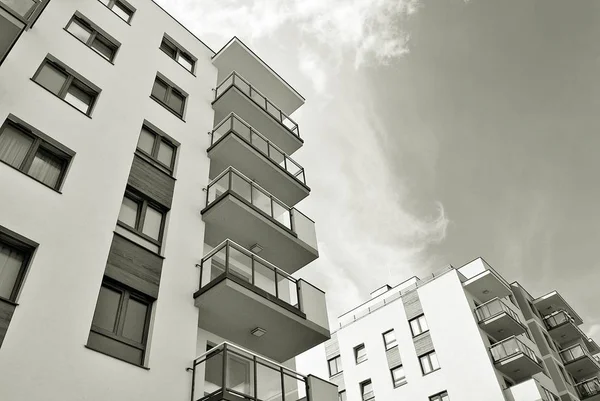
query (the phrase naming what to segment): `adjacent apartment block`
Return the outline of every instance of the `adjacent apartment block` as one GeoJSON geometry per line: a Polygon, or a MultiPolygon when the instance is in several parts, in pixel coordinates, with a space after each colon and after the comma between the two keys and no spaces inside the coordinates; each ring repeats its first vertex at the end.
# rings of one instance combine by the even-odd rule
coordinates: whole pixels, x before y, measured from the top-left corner
{"type": "Polygon", "coordinates": [[[152,0],[0,0],[0,309],[0,401],[202,400],[334,401],[338,395],[334,384],[295,372],[294,356],[330,338],[324,292],[291,275],[318,257],[314,222],[293,206],[310,194],[304,168],[290,156],[304,144],[298,126],[289,116],[305,102],[302,96],[236,37],[215,53],[152,0]]]}
{"type": "Polygon", "coordinates": [[[326,344],[330,380],[339,386],[339,400],[358,401],[377,400],[446,401],[600,401],[600,363],[595,354],[600,351],[596,343],[581,331],[582,319],[556,290],[534,298],[517,282],[510,284],[480,258],[457,269],[449,267],[422,280],[414,277],[394,287],[385,286],[373,292],[370,300],[339,317],[339,327],[326,344]]]}

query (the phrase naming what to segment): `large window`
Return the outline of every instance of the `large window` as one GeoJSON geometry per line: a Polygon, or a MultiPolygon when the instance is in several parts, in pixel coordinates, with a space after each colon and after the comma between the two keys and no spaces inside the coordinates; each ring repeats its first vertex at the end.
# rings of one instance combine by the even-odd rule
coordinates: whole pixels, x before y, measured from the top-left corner
{"type": "Polygon", "coordinates": [[[429,329],[424,315],[421,315],[409,321],[411,330],[413,337],[414,337],[428,331],[429,329]]]}
{"type": "Polygon", "coordinates": [[[360,344],[354,348],[354,353],[356,364],[358,364],[367,360],[368,359],[367,357],[366,348],[364,344],[360,344]]]}
{"type": "Polygon", "coordinates": [[[28,175],[36,180],[53,189],[59,190],[72,154],[68,154],[64,151],[49,143],[49,141],[40,137],[41,133],[15,121],[7,120],[0,128],[0,161],[28,175]]]}
{"type": "Polygon", "coordinates": [[[112,62],[113,61],[119,46],[118,42],[110,38],[104,33],[100,31],[98,27],[86,18],[81,15],[75,14],[67,25],[65,29],[75,37],[108,61],[112,62]]]}
{"type": "Polygon", "coordinates": [[[44,60],[32,79],[37,83],[49,91],[86,115],[90,115],[100,91],[98,88],[94,88],[92,84],[88,82],[84,82],[84,78],[77,74],[65,65],[55,60],[47,59],[44,60]]]}
{"type": "Polygon", "coordinates": [[[407,382],[403,366],[401,365],[391,369],[392,380],[393,382],[394,387],[398,387],[402,385],[407,383],[407,382]]]}
{"type": "Polygon", "coordinates": [[[195,58],[188,53],[188,52],[184,50],[172,40],[166,36],[164,36],[160,45],[160,49],[170,57],[176,61],[187,70],[192,73],[194,72],[195,64],[195,58]]]}
{"type": "Polygon", "coordinates": [[[369,379],[360,383],[360,387],[362,398],[363,401],[371,400],[375,398],[373,388],[372,381],[369,379]]]}
{"type": "Polygon", "coordinates": [[[165,211],[157,206],[148,202],[148,200],[129,191],[124,196],[118,218],[118,223],[133,231],[140,236],[154,244],[159,248],[161,244],[165,218],[165,211]]]}
{"type": "Polygon", "coordinates": [[[24,277],[26,268],[33,250],[32,248],[4,235],[0,233],[0,298],[15,302],[24,277]]]}
{"type": "Polygon", "coordinates": [[[345,401],[347,400],[346,396],[346,392],[347,391],[343,390],[338,393],[338,401],[345,401]]]}
{"type": "Polygon", "coordinates": [[[137,146],[137,149],[157,163],[171,174],[174,166],[176,150],[176,146],[167,138],[144,124],[141,131],[137,146]]]}
{"type": "Polygon", "coordinates": [[[185,106],[187,96],[180,90],[157,75],[151,93],[151,97],[178,116],[183,117],[185,106]]]}
{"type": "Polygon", "coordinates": [[[132,6],[120,0],[99,0],[111,10],[118,16],[126,22],[129,23],[135,11],[132,6]]]}
{"type": "Polygon", "coordinates": [[[329,372],[330,377],[335,375],[341,372],[342,370],[341,362],[341,358],[338,354],[338,356],[328,360],[329,372]]]}
{"type": "Polygon", "coordinates": [[[383,333],[383,335],[384,343],[386,351],[391,349],[397,346],[397,342],[394,330],[393,329],[383,333]]]}
{"type": "Polygon", "coordinates": [[[436,353],[433,351],[423,355],[419,357],[421,368],[423,375],[428,374],[440,368],[436,353]]]}
{"type": "Polygon", "coordinates": [[[445,391],[440,393],[429,397],[429,400],[432,401],[450,401],[447,391],[445,391]]]}
{"type": "Polygon", "coordinates": [[[133,291],[105,278],[100,290],[88,340],[88,347],[114,357],[139,365],[143,365],[148,333],[152,300],[141,294],[133,291]]]}

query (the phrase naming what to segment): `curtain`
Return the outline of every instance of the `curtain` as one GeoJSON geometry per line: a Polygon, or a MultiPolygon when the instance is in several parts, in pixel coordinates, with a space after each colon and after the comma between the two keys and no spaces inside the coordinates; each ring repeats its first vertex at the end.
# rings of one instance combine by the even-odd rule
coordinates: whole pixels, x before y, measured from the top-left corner
{"type": "Polygon", "coordinates": [[[27,153],[33,142],[32,138],[24,134],[12,126],[8,125],[0,134],[0,160],[16,168],[20,168],[27,154],[27,153]]]}
{"type": "Polygon", "coordinates": [[[24,255],[13,248],[0,244],[0,297],[11,299],[11,296],[24,260],[24,255]]]}
{"type": "Polygon", "coordinates": [[[35,156],[28,174],[34,178],[53,188],[57,187],[63,164],[62,161],[53,155],[41,149],[40,149],[35,156]]]}

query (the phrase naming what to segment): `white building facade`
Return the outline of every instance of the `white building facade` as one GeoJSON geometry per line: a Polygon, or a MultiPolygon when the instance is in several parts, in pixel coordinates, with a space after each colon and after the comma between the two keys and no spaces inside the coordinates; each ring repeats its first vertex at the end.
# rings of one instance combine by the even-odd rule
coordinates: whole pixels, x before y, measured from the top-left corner
{"type": "Polygon", "coordinates": [[[333,384],[294,372],[294,356],[330,338],[324,292],[291,275],[318,257],[314,223],[293,207],[310,193],[302,167],[289,156],[303,145],[297,124],[288,116],[305,102],[297,92],[236,37],[215,53],[151,0],[0,0],[0,343],[0,399],[13,401],[46,400],[218,400],[239,397],[254,400],[334,400],[337,396],[333,384]]]}
{"type": "Polygon", "coordinates": [[[337,330],[325,345],[331,381],[338,385],[340,400],[356,401],[405,399],[415,401],[553,401],[600,400],[600,364],[595,354],[600,351],[597,345],[580,330],[581,319],[565,300],[555,291],[534,299],[516,282],[510,284],[489,266],[483,259],[479,258],[458,269],[449,267],[422,280],[414,277],[394,287],[385,286],[373,292],[370,300],[339,317],[337,330]]]}

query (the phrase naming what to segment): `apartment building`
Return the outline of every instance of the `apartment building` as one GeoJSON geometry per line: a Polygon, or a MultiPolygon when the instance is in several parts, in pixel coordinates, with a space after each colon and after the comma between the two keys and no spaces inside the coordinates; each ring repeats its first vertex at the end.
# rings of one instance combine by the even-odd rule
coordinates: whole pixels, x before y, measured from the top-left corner
{"type": "Polygon", "coordinates": [[[579,327],[583,322],[576,312],[556,290],[534,298],[517,282],[509,283],[480,257],[457,269],[450,266],[424,279],[413,277],[393,287],[385,286],[374,291],[368,301],[340,316],[337,329],[325,346],[331,382],[338,384],[338,399],[346,401],[387,400],[435,401],[600,401],[600,362],[595,355],[600,349],[579,327]]]}
{"type": "Polygon", "coordinates": [[[337,387],[316,377],[295,372],[294,356],[330,338],[324,292],[291,275],[318,257],[314,222],[294,207],[311,192],[302,166],[290,156],[304,144],[297,124],[289,116],[305,102],[302,96],[236,37],[216,53],[151,0],[0,0],[0,277],[0,399],[9,401],[142,400],[299,400],[328,401],[337,399],[337,387]]]}

